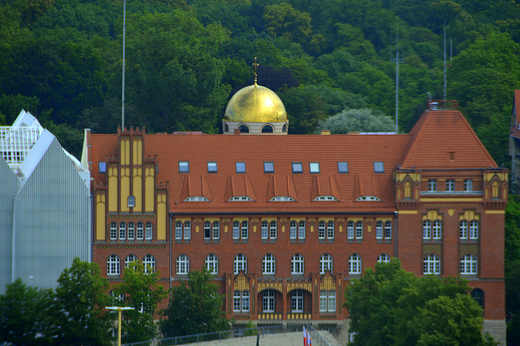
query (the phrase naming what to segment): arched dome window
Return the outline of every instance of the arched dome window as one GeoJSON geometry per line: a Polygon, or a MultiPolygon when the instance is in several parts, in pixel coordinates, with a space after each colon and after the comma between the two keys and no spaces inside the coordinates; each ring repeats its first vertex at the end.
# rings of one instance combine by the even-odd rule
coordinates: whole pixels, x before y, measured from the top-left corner
{"type": "Polygon", "coordinates": [[[273,133],[274,131],[272,126],[270,125],[266,125],[262,127],[262,133],[273,133]]]}
{"type": "Polygon", "coordinates": [[[282,132],[287,132],[287,124],[284,124],[282,130],[282,132]]]}
{"type": "Polygon", "coordinates": [[[239,128],[240,132],[243,133],[249,133],[249,127],[248,127],[245,125],[240,125],[239,128]]]}
{"type": "Polygon", "coordinates": [[[224,127],[224,132],[229,132],[229,128],[228,124],[225,124],[224,127]]]}

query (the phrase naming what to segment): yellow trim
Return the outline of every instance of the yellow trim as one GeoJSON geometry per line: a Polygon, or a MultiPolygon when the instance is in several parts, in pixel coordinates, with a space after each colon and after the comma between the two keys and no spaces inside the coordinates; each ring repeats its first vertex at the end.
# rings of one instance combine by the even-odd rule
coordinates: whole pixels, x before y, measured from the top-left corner
{"type": "Polygon", "coordinates": [[[420,202],[482,202],[484,198],[422,198],[421,197],[420,202]]]}
{"type": "Polygon", "coordinates": [[[389,217],[377,217],[376,219],[376,223],[378,221],[382,221],[384,222],[389,221],[393,221],[393,218],[389,217]]]}
{"type": "Polygon", "coordinates": [[[165,240],[166,238],[166,221],[167,217],[166,206],[166,198],[167,200],[166,194],[161,194],[157,196],[157,239],[160,240],[165,240]]]}
{"type": "Polygon", "coordinates": [[[503,210],[487,210],[486,209],[485,214],[505,214],[505,211],[503,210]]]}
{"type": "Polygon", "coordinates": [[[105,195],[97,195],[96,198],[96,240],[104,240],[105,238],[106,224],[105,225],[106,220],[105,209],[105,195]]]}
{"type": "Polygon", "coordinates": [[[405,214],[403,215],[410,214],[415,214],[419,213],[415,210],[401,210],[403,211],[398,211],[398,214],[405,214]]]}
{"type": "Polygon", "coordinates": [[[147,167],[145,170],[145,211],[148,212],[153,212],[154,210],[154,189],[155,191],[154,181],[155,167],[147,167]]]}

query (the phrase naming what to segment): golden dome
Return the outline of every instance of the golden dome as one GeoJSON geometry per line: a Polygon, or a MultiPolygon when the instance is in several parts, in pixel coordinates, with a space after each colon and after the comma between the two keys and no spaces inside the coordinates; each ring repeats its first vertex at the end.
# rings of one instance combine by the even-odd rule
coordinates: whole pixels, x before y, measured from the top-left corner
{"type": "Polygon", "coordinates": [[[225,120],[232,122],[267,123],[277,123],[287,121],[287,115],[283,103],[276,93],[269,89],[255,84],[241,89],[232,97],[227,106],[225,113],[225,120]]]}

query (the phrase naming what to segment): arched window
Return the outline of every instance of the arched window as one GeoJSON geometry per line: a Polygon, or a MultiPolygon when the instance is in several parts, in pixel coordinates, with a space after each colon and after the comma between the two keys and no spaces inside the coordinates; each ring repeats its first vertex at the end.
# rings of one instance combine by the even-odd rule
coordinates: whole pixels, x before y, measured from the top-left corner
{"type": "Polygon", "coordinates": [[[320,290],[320,299],[319,306],[320,312],[335,312],[336,310],[336,292],[331,290],[331,291],[322,290],[321,292],[320,290]]]}
{"type": "Polygon", "coordinates": [[[182,239],[182,231],[183,225],[181,221],[177,221],[175,224],[175,239],[182,239]]]}
{"type": "Polygon", "coordinates": [[[469,235],[470,239],[478,239],[479,227],[479,222],[476,220],[472,220],[470,223],[470,230],[469,235]]]}
{"type": "Polygon", "coordinates": [[[269,225],[268,221],[263,220],[261,226],[261,239],[268,239],[269,231],[269,225]]]}
{"type": "Polygon", "coordinates": [[[204,224],[204,238],[207,239],[211,239],[211,222],[209,221],[205,221],[204,224]]]}
{"type": "Polygon", "coordinates": [[[347,235],[348,239],[354,239],[355,231],[355,225],[354,221],[348,221],[347,226],[347,235]]]}
{"type": "Polygon", "coordinates": [[[108,257],[107,262],[107,275],[120,275],[120,258],[116,255],[112,255],[108,257]]]}
{"type": "Polygon", "coordinates": [[[300,289],[296,289],[291,292],[291,312],[296,313],[303,312],[304,296],[304,291],[300,289]]]}
{"type": "Polygon", "coordinates": [[[128,255],[125,259],[125,268],[128,268],[130,264],[131,263],[138,260],[137,256],[136,256],[132,254],[128,255]]]}
{"type": "Polygon", "coordinates": [[[270,226],[270,239],[276,239],[277,237],[277,222],[275,221],[271,221],[270,226]]]}
{"type": "Polygon", "coordinates": [[[304,274],[304,257],[300,254],[294,254],[291,261],[291,274],[304,274]]]}
{"type": "Polygon", "coordinates": [[[463,191],[468,192],[472,192],[473,190],[473,181],[470,179],[466,179],[468,180],[464,180],[463,187],[463,191]]]}
{"type": "Polygon", "coordinates": [[[356,239],[362,239],[363,237],[363,223],[362,221],[358,221],[356,224],[356,239]]]}
{"type": "Polygon", "coordinates": [[[211,274],[218,274],[218,260],[217,256],[213,254],[210,254],[206,257],[205,262],[206,268],[208,269],[211,274]]]}
{"type": "Polygon", "coordinates": [[[376,239],[383,239],[383,222],[381,221],[377,221],[376,224],[376,239]]]}
{"type": "Polygon", "coordinates": [[[318,235],[319,239],[325,239],[326,225],[325,221],[319,221],[318,231],[318,235]]]}
{"type": "Polygon", "coordinates": [[[128,208],[129,207],[135,207],[135,197],[133,196],[128,196],[127,201],[128,208]]]}
{"type": "Polygon", "coordinates": [[[240,222],[238,221],[234,221],[233,224],[233,239],[239,239],[240,237],[240,222]]]}
{"type": "Polygon", "coordinates": [[[190,269],[190,261],[188,256],[184,254],[182,254],[177,257],[176,266],[176,273],[179,274],[188,274],[190,269]]]}
{"type": "Polygon", "coordinates": [[[213,239],[219,239],[220,235],[220,223],[218,221],[214,221],[213,224],[213,239]]]}
{"type": "Polygon", "coordinates": [[[361,257],[357,254],[352,254],[349,258],[349,264],[348,262],[349,270],[349,274],[361,274],[362,270],[362,262],[361,257]]]}
{"type": "Polygon", "coordinates": [[[320,274],[325,274],[326,272],[327,271],[331,271],[329,272],[333,273],[333,259],[331,255],[327,254],[323,254],[320,258],[320,274]]]}
{"type": "Polygon", "coordinates": [[[439,220],[435,220],[433,223],[433,239],[441,239],[442,233],[442,222],[439,220]]]}
{"type": "Polygon", "coordinates": [[[484,308],[484,302],[485,304],[484,297],[484,292],[483,290],[479,288],[476,288],[471,291],[471,297],[480,305],[483,310],[484,308]]]}
{"type": "Polygon", "coordinates": [[[468,254],[467,254],[460,258],[460,274],[477,274],[477,260],[475,256],[468,254]]]}
{"type": "Polygon", "coordinates": [[[247,274],[247,260],[246,256],[242,254],[239,254],[235,256],[234,263],[234,274],[238,274],[241,270],[242,271],[246,274],[247,274]]]}
{"type": "Polygon", "coordinates": [[[273,127],[270,125],[266,125],[262,127],[262,133],[273,133],[273,127]]]}
{"type": "Polygon", "coordinates": [[[143,258],[144,272],[145,273],[150,273],[155,271],[155,259],[152,255],[148,254],[143,258]]]}
{"type": "Polygon", "coordinates": [[[334,227],[335,229],[334,221],[329,221],[327,224],[327,239],[331,240],[334,239],[334,227]]]}
{"type": "Polygon", "coordinates": [[[298,235],[299,239],[305,239],[306,233],[306,225],[305,221],[300,221],[298,227],[298,235]]]}
{"type": "Polygon", "coordinates": [[[424,220],[423,223],[423,239],[430,239],[431,237],[431,221],[429,220],[424,220]]]}
{"type": "Polygon", "coordinates": [[[144,229],[143,224],[142,222],[138,222],[137,225],[136,236],[137,240],[142,240],[144,235],[144,229]]]}
{"type": "Polygon", "coordinates": [[[391,221],[387,221],[385,222],[385,226],[384,235],[385,239],[391,239],[392,237],[392,223],[391,221]]]}
{"type": "Polygon", "coordinates": [[[468,221],[466,220],[462,220],[461,222],[460,220],[460,225],[459,229],[460,239],[467,239],[468,237],[468,221]]]}
{"type": "Polygon", "coordinates": [[[134,240],[135,238],[135,226],[134,222],[130,222],[128,225],[128,239],[130,240],[134,240]]]}
{"type": "Polygon", "coordinates": [[[229,128],[228,124],[225,124],[224,127],[224,132],[229,132],[229,128]]]}
{"type": "Polygon", "coordinates": [[[492,184],[492,198],[499,198],[499,183],[496,181],[495,180],[492,184]]]}
{"type": "Polygon", "coordinates": [[[123,222],[122,221],[119,225],[119,239],[122,240],[126,239],[126,224],[123,222]]]}
{"type": "Polygon", "coordinates": [[[263,257],[262,264],[262,273],[265,275],[274,275],[275,273],[275,257],[271,254],[267,254],[263,257]]]}
{"type": "Polygon", "coordinates": [[[386,263],[390,262],[390,256],[386,254],[382,253],[384,254],[379,255],[378,260],[377,258],[377,262],[382,262],[386,263]]]}
{"type": "Polygon", "coordinates": [[[191,239],[191,223],[190,221],[186,221],[184,224],[184,239],[186,240],[191,239]]]}
{"type": "Polygon", "coordinates": [[[288,125],[284,124],[282,130],[282,132],[287,132],[287,126],[288,125]]]}
{"type": "Polygon", "coordinates": [[[242,223],[241,234],[241,238],[244,239],[248,239],[248,223],[247,221],[243,221],[242,223]]]}
{"type": "Polygon", "coordinates": [[[249,127],[245,125],[240,125],[239,128],[240,132],[243,133],[249,133],[249,127]]]}
{"type": "Polygon", "coordinates": [[[291,221],[290,224],[290,239],[296,239],[297,237],[297,222],[295,221],[291,221]]]}
{"type": "Polygon", "coordinates": [[[438,256],[434,255],[429,255],[425,257],[424,256],[423,267],[423,274],[440,274],[440,260],[438,256]]]}
{"type": "Polygon", "coordinates": [[[151,222],[147,222],[146,225],[146,240],[151,240],[153,236],[153,226],[151,222]]]}
{"type": "Polygon", "coordinates": [[[117,240],[117,224],[116,222],[112,222],[110,228],[110,239],[113,240],[117,240]]]}
{"type": "Polygon", "coordinates": [[[270,313],[275,312],[275,291],[271,289],[268,289],[263,291],[263,312],[268,312],[266,313],[272,312],[270,313]]]}

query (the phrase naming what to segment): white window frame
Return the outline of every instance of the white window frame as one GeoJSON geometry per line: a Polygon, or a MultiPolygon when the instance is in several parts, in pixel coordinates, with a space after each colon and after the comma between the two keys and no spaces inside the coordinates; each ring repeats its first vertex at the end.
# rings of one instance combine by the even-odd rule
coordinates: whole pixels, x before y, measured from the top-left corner
{"type": "Polygon", "coordinates": [[[235,290],[233,296],[233,311],[236,312],[241,312],[241,301],[242,295],[240,291],[239,290],[235,290]]]}
{"type": "Polygon", "coordinates": [[[277,222],[275,221],[271,221],[270,224],[269,235],[270,239],[276,239],[277,237],[277,222]]]}
{"type": "Polygon", "coordinates": [[[235,240],[240,239],[240,222],[238,221],[234,221],[233,224],[233,239],[235,240]]]}
{"type": "Polygon", "coordinates": [[[424,220],[423,223],[423,239],[431,239],[431,220],[424,220]]]}
{"type": "Polygon", "coordinates": [[[463,275],[476,275],[478,272],[478,262],[476,257],[470,254],[467,254],[460,258],[460,274],[463,275]]]}
{"type": "Polygon", "coordinates": [[[348,221],[347,224],[347,238],[350,239],[354,239],[355,237],[355,222],[353,221],[348,221]]]}
{"type": "Polygon", "coordinates": [[[263,257],[262,262],[262,274],[265,275],[274,275],[276,271],[276,261],[275,256],[269,253],[263,257]]]}
{"type": "Polygon", "coordinates": [[[184,236],[184,240],[190,240],[191,238],[191,221],[185,221],[184,224],[184,230],[183,234],[184,236]]]}
{"type": "Polygon", "coordinates": [[[441,271],[440,268],[440,258],[436,255],[431,254],[424,257],[423,262],[423,274],[428,275],[426,274],[430,274],[439,275],[441,271]]]}
{"type": "Polygon", "coordinates": [[[130,255],[126,256],[125,261],[125,269],[129,267],[129,264],[133,262],[138,260],[138,257],[132,254],[128,254],[130,255]]]}
{"type": "Polygon", "coordinates": [[[190,269],[190,260],[188,256],[184,254],[182,254],[177,257],[176,262],[176,274],[179,275],[186,275],[189,273],[190,269]]]}
{"type": "Polygon", "coordinates": [[[433,221],[432,232],[432,238],[435,239],[442,239],[442,221],[440,220],[435,220],[433,221]]]}
{"type": "Polygon", "coordinates": [[[362,272],[362,261],[361,257],[357,254],[353,254],[349,256],[348,268],[349,274],[361,274],[362,272]]]}
{"type": "Polygon", "coordinates": [[[298,238],[301,239],[305,239],[306,235],[306,222],[302,220],[298,223],[298,238]]]}
{"type": "Polygon", "coordinates": [[[248,221],[242,221],[241,226],[241,239],[248,239],[248,228],[249,224],[248,221]]]}
{"type": "Polygon", "coordinates": [[[473,220],[470,222],[469,229],[469,238],[474,240],[479,238],[479,221],[477,220],[473,220]]]}
{"type": "Polygon", "coordinates": [[[384,225],[383,221],[377,221],[376,224],[376,239],[383,239],[383,235],[384,225]]]}
{"type": "Polygon", "coordinates": [[[176,221],[175,224],[175,238],[176,240],[180,240],[182,239],[183,229],[183,222],[179,221],[176,221]]]}
{"type": "Polygon", "coordinates": [[[320,264],[319,262],[320,268],[320,274],[325,274],[327,270],[330,270],[331,274],[333,273],[333,257],[329,254],[323,254],[320,258],[320,264]]]}
{"type": "Polygon", "coordinates": [[[290,239],[297,239],[297,222],[293,220],[293,221],[290,222],[290,239]]]}
{"type": "Polygon", "coordinates": [[[128,240],[134,240],[135,238],[135,223],[133,222],[129,222],[128,225],[128,240]]]}
{"type": "Polygon", "coordinates": [[[461,220],[459,224],[459,233],[460,239],[468,239],[468,221],[466,220],[461,220]]]}
{"type": "Polygon", "coordinates": [[[304,274],[304,266],[305,268],[304,258],[301,254],[297,253],[298,254],[293,255],[291,261],[291,274],[296,275],[300,274],[304,274]]]}
{"type": "Polygon", "coordinates": [[[274,313],[275,311],[275,291],[271,289],[268,289],[263,291],[263,303],[262,305],[264,314],[265,313],[274,313]]]}
{"type": "Polygon", "coordinates": [[[210,254],[206,256],[205,263],[207,269],[209,270],[210,274],[218,275],[218,257],[214,254],[210,254]]]}
{"type": "Polygon", "coordinates": [[[304,308],[304,291],[301,289],[296,289],[291,292],[291,312],[294,313],[302,313],[304,308]]]}
{"type": "Polygon", "coordinates": [[[155,272],[156,265],[156,261],[154,257],[150,254],[148,254],[144,256],[142,261],[144,268],[144,273],[149,273],[149,269],[151,269],[151,272],[155,272]]]}
{"type": "Polygon", "coordinates": [[[218,221],[214,221],[213,224],[212,235],[214,240],[219,239],[220,237],[220,222],[218,221]]]}
{"type": "Polygon", "coordinates": [[[245,290],[243,291],[242,292],[242,307],[241,305],[242,312],[249,312],[250,308],[250,295],[249,291],[245,290]]]}
{"type": "Polygon", "coordinates": [[[377,260],[377,262],[382,263],[386,263],[390,262],[391,259],[390,256],[384,253],[380,254],[377,260]]]}
{"type": "Polygon", "coordinates": [[[326,222],[322,220],[318,222],[318,237],[320,240],[324,240],[326,237],[326,222]]]}
{"type": "Polygon", "coordinates": [[[144,226],[143,222],[139,222],[137,223],[136,232],[136,239],[139,240],[143,240],[144,236],[144,226]]]}
{"type": "Polygon", "coordinates": [[[454,192],[455,190],[455,180],[451,179],[447,179],[449,180],[446,180],[446,192],[454,192]]]}
{"type": "Polygon", "coordinates": [[[335,225],[334,221],[328,221],[327,224],[327,239],[329,240],[333,240],[334,238],[335,225]]]}
{"type": "Polygon", "coordinates": [[[124,222],[120,222],[119,225],[119,239],[121,240],[125,240],[126,238],[126,223],[124,222]]]}
{"type": "Polygon", "coordinates": [[[233,270],[234,274],[239,274],[240,270],[244,271],[245,274],[247,274],[247,258],[245,255],[241,254],[237,254],[234,259],[233,266],[233,270]]]}
{"type": "Polygon", "coordinates": [[[204,239],[211,239],[212,231],[211,222],[209,221],[205,221],[204,224],[204,239]]]}
{"type": "Polygon", "coordinates": [[[437,190],[437,180],[435,179],[429,179],[428,182],[428,192],[436,192],[437,190]]]}
{"type": "Polygon", "coordinates": [[[471,179],[466,179],[465,181],[464,179],[463,190],[465,192],[472,192],[473,190],[473,180],[471,179]]]}
{"type": "Polygon", "coordinates": [[[363,239],[363,221],[357,221],[356,224],[356,239],[363,239]]]}
{"type": "Polygon", "coordinates": [[[153,226],[152,222],[148,222],[146,223],[145,234],[145,239],[148,240],[152,240],[153,236],[153,226]]]}
{"type": "Polygon", "coordinates": [[[107,258],[107,275],[120,275],[120,259],[117,255],[113,254],[107,258]]]}
{"type": "Polygon", "coordinates": [[[111,222],[110,231],[110,239],[113,240],[117,240],[118,234],[118,226],[117,222],[111,222]]]}

